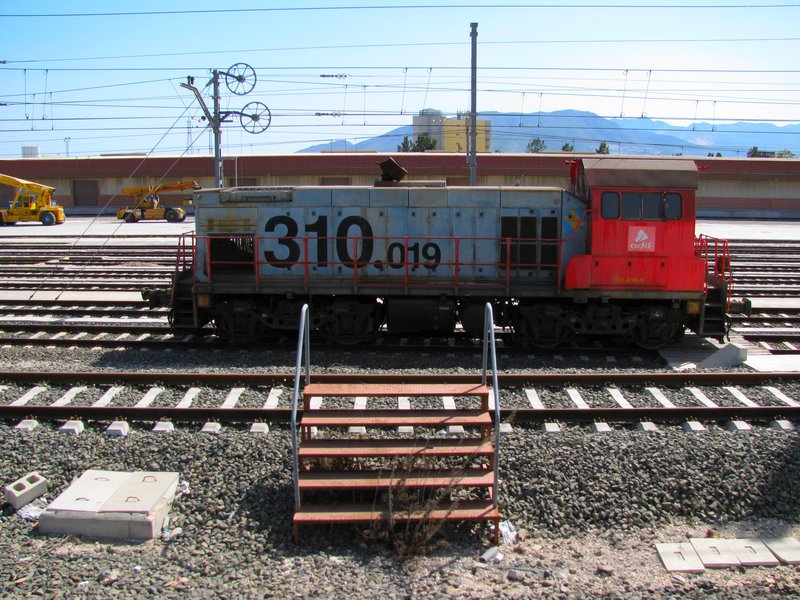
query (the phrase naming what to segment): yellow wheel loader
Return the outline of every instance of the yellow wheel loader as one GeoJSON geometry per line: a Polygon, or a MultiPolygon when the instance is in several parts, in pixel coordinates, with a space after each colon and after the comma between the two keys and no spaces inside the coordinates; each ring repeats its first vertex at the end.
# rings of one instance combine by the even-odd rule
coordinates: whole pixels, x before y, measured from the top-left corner
{"type": "Polygon", "coordinates": [[[124,207],[117,211],[117,218],[129,223],[145,220],[155,220],[164,219],[171,223],[183,221],[186,217],[186,211],[179,207],[170,207],[162,205],[159,197],[160,193],[178,192],[189,189],[200,189],[199,184],[193,181],[180,181],[175,183],[165,183],[152,186],[145,186],[126,188],[122,189],[122,194],[129,196],[134,200],[133,205],[124,207]]]}
{"type": "Polygon", "coordinates": [[[45,225],[63,224],[65,220],[65,213],[63,207],[59,206],[52,198],[52,194],[55,188],[13,177],[8,175],[0,174],[0,184],[8,186],[14,189],[14,197],[7,208],[0,209],[0,225],[11,225],[21,222],[39,222],[45,225]]]}

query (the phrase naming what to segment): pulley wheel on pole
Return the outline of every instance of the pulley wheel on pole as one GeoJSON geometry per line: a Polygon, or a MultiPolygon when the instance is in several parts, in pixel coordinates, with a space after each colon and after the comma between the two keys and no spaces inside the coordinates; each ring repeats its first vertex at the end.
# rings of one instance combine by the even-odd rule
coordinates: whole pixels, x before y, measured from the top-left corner
{"type": "Polygon", "coordinates": [[[256,82],[256,74],[253,68],[249,65],[245,63],[237,63],[232,66],[224,73],[226,86],[233,94],[240,95],[245,95],[254,89],[256,82]]]}
{"type": "Polygon", "coordinates": [[[271,122],[271,113],[268,107],[261,102],[256,102],[247,103],[243,108],[240,114],[240,125],[248,132],[254,134],[260,133],[266,130],[269,126],[271,122]]]}

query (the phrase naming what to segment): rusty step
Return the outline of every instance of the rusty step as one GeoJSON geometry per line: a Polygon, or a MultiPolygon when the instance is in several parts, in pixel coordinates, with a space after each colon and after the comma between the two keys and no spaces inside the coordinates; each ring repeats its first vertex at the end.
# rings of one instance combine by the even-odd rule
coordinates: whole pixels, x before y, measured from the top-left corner
{"type": "Polygon", "coordinates": [[[310,458],[346,457],[350,458],[363,457],[443,456],[493,456],[493,444],[490,440],[475,439],[391,439],[386,438],[369,440],[359,439],[318,439],[304,440],[299,450],[300,459],[310,458]]]}
{"type": "Polygon", "coordinates": [[[301,472],[299,476],[299,485],[301,490],[369,489],[408,488],[489,487],[494,484],[494,474],[491,470],[476,468],[451,469],[413,471],[392,474],[388,471],[311,472],[301,472]]]}
{"type": "Polygon", "coordinates": [[[353,426],[374,427],[417,426],[439,427],[456,426],[466,426],[470,427],[491,426],[492,422],[490,413],[478,410],[446,410],[424,409],[407,410],[399,409],[372,409],[366,410],[338,409],[317,409],[304,412],[300,425],[304,427],[349,427],[353,426]]]}
{"type": "Polygon", "coordinates": [[[295,512],[293,520],[295,527],[305,524],[350,523],[363,523],[389,520],[390,516],[393,521],[419,521],[423,520],[438,521],[446,520],[459,521],[493,520],[498,522],[500,518],[499,512],[490,499],[477,501],[440,503],[435,509],[422,508],[418,510],[410,511],[395,510],[390,514],[388,507],[384,505],[368,504],[353,504],[333,506],[327,505],[304,505],[295,512]]]}
{"type": "Polygon", "coordinates": [[[383,397],[406,396],[412,397],[427,396],[468,396],[488,399],[489,389],[487,385],[472,383],[309,383],[303,390],[304,398],[327,396],[332,397],[354,397],[358,396],[375,397],[383,397]]]}

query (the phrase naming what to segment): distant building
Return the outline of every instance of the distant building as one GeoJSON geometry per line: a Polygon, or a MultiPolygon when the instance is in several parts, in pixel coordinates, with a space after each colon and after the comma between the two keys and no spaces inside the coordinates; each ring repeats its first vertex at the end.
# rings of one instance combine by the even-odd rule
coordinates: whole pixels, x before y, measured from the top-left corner
{"type": "MultiPolygon", "coordinates": [[[[470,122],[469,115],[465,113],[459,113],[455,119],[444,117],[443,112],[433,109],[425,109],[413,118],[413,138],[416,139],[421,133],[427,133],[437,141],[436,151],[463,153],[468,151],[469,137],[469,126],[470,122]]],[[[491,121],[479,119],[477,123],[477,136],[476,143],[478,152],[488,153],[492,152],[491,131],[491,121]]]]}

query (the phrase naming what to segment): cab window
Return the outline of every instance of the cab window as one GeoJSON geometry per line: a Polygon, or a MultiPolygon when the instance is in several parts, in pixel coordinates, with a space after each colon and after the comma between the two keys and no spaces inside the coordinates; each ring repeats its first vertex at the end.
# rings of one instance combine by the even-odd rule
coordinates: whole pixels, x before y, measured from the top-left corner
{"type": "Polygon", "coordinates": [[[624,220],[640,220],[641,216],[641,194],[637,192],[624,192],[622,195],[622,209],[621,213],[624,220]]]}
{"type": "Polygon", "coordinates": [[[678,220],[682,218],[682,211],[681,196],[679,193],[669,192],[664,194],[664,218],[667,220],[678,220]]]}
{"type": "Polygon", "coordinates": [[[620,211],[619,200],[619,194],[616,192],[603,192],[601,198],[601,217],[607,219],[615,219],[619,218],[620,211]]]}
{"type": "MultiPolygon", "coordinates": [[[[659,192],[623,192],[621,200],[621,216],[623,220],[679,220],[682,216],[682,199],[680,194],[675,192],[668,192],[663,194],[659,192]]],[[[605,201],[601,207],[605,210],[605,201]]],[[[602,195],[604,202],[606,192],[602,195]]],[[[602,216],[606,216],[604,211],[602,216]]]]}
{"type": "Polygon", "coordinates": [[[641,218],[644,220],[658,220],[663,218],[663,208],[661,194],[652,192],[641,194],[641,218]]]}

